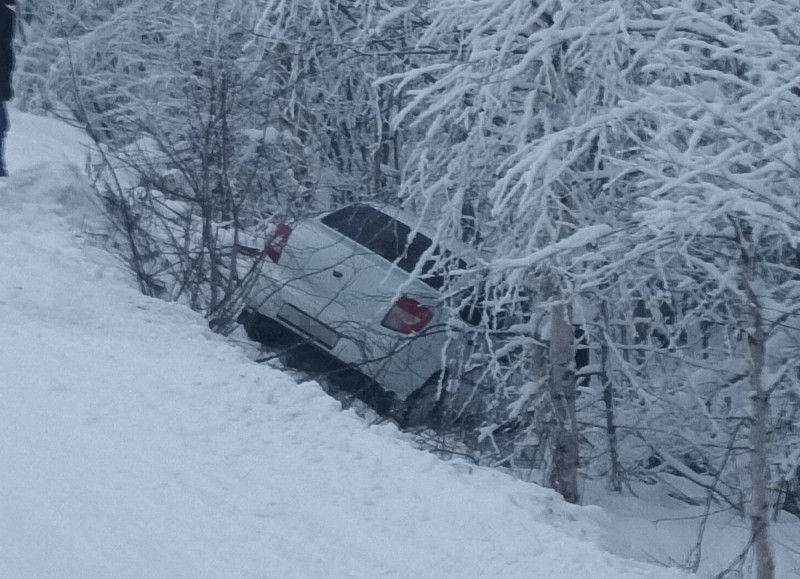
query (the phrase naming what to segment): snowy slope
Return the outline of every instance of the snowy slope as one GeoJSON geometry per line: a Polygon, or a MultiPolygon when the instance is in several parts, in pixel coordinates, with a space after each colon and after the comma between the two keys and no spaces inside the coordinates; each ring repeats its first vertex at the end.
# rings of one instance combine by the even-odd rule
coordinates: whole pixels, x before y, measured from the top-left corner
{"type": "Polygon", "coordinates": [[[250,362],[239,347],[211,333],[200,316],[183,307],[140,296],[120,262],[94,245],[99,214],[88,199],[80,170],[84,153],[81,134],[58,123],[12,111],[9,157],[10,177],[0,191],[0,578],[364,578],[387,577],[430,578],[668,578],[678,573],[612,556],[595,546],[603,516],[599,509],[569,507],[549,491],[458,462],[445,463],[415,449],[393,426],[369,427],[312,383],[296,384],[284,373],[250,362]]]}

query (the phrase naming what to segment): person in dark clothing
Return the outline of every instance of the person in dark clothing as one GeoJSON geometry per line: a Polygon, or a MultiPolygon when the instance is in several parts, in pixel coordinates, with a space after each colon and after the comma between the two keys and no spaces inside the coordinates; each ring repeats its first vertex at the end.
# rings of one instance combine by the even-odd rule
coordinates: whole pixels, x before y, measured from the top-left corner
{"type": "Polygon", "coordinates": [[[13,93],[11,81],[14,64],[13,39],[15,26],[16,8],[16,0],[0,0],[0,176],[7,176],[5,161],[5,150],[4,143],[9,124],[6,103],[13,98],[13,93]]]}

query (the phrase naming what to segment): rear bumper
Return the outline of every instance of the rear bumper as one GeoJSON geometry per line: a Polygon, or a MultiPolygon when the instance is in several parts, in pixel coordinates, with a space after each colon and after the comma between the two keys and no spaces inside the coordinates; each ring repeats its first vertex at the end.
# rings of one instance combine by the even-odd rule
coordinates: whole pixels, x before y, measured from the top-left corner
{"type": "Polygon", "coordinates": [[[444,342],[437,334],[407,337],[382,328],[378,322],[369,325],[349,319],[344,309],[336,308],[338,315],[333,319],[327,319],[323,322],[307,312],[314,311],[314,301],[278,279],[261,274],[246,300],[248,307],[280,323],[322,351],[367,376],[401,399],[405,398],[425,383],[429,377],[441,369],[442,349],[444,342]]]}

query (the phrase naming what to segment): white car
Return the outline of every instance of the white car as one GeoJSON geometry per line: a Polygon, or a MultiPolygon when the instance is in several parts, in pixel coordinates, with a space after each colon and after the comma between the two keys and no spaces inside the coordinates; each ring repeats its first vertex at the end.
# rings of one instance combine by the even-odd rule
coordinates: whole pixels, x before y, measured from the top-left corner
{"type": "Polygon", "coordinates": [[[437,384],[443,368],[447,313],[440,290],[443,285],[443,267],[462,269],[467,265],[462,258],[433,246],[431,230],[420,227],[418,218],[395,208],[372,204],[354,204],[292,225],[282,224],[276,228],[266,247],[258,275],[246,298],[246,307],[261,316],[243,318],[251,323],[262,316],[295,333],[344,364],[355,368],[402,401],[437,384]]]}

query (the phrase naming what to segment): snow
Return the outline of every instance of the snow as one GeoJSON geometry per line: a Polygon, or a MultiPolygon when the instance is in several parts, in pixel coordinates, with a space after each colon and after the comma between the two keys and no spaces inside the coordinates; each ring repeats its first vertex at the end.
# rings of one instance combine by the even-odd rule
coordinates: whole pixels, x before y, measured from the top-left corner
{"type": "Polygon", "coordinates": [[[10,178],[0,185],[0,529],[0,577],[19,578],[349,578],[399,577],[428,578],[665,578],[683,576],[676,571],[630,560],[602,550],[605,516],[599,508],[568,506],[553,492],[465,462],[445,462],[419,450],[392,425],[370,425],[326,395],[316,382],[297,383],[284,372],[251,362],[244,345],[211,333],[202,317],[183,306],[141,296],[121,260],[102,247],[102,213],[92,199],[82,171],[86,140],[80,132],[57,122],[12,111],[8,150],[10,178]]]}
{"type": "MultiPolygon", "coordinates": [[[[736,563],[750,539],[749,523],[726,505],[719,503],[706,504],[695,487],[678,477],[673,477],[673,494],[685,494],[698,499],[699,506],[692,506],[669,496],[659,486],[635,485],[637,497],[612,494],[605,491],[600,484],[592,483],[585,490],[585,500],[604,509],[607,527],[614,530],[601,537],[601,544],[613,552],[632,556],[639,560],[655,562],[666,565],[697,565],[697,577],[706,578],[722,577],[725,569],[740,570],[741,575],[729,571],[728,577],[754,577],[752,556],[746,557],[740,564],[736,563]],[[697,551],[697,541],[699,536],[703,538],[701,548],[697,551]]],[[[800,576],[800,552],[796,549],[800,535],[797,517],[782,512],[780,519],[771,522],[770,535],[774,544],[776,560],[776,579],[788,579],[800,576]]]]}
{"type": "Polygon", "coordinates": [[[497,259],[492,262],[492,267],[499,269],[504,268],[529,268],[561,252],[572,251],[596,242],[601,237],[611,234],[614,230],[607,224],[585,226],[567,237],[521,258],[509,258],[497,259]]]}

